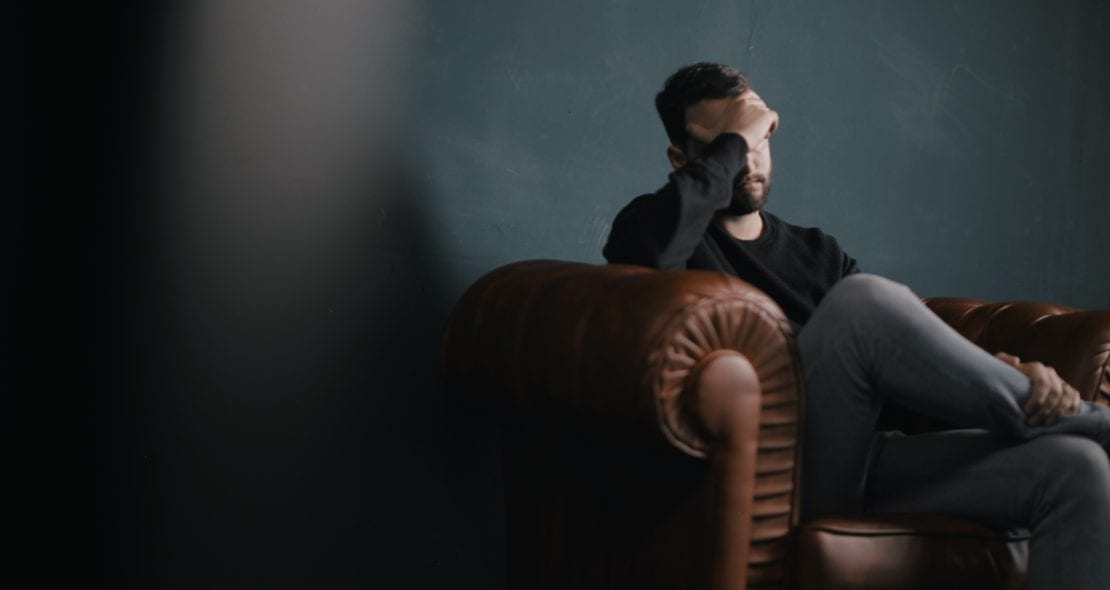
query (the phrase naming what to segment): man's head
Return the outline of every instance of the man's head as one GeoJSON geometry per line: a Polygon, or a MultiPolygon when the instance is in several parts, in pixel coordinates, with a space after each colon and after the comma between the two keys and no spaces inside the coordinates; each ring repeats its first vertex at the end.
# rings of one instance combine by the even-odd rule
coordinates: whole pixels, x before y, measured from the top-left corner
{"type": "MultiPolygon", "coordinates": [[[[680,168],[700,154],[706,146],[687,131],[687,125],[694,124],[707,129],[715,128],[731,103],[743,94],[752,94],[749,81],[739,70],[722,64],[703,62],[684,66],[668,78],[655,100],[656,107],[671,143],[666,153],[675,169],[680,168]]],[[[734,181],[733,201],[727,212],[740,215],[759,210],[765,203],[771,185],[771,162],[769,142],[764,140],[760,145],[750,146],[745,167],[734,181]]]]}
{"type": "Polygon", "coordinates": [[[667,79],[662,90],[655,96],[655,105],[672,145],[686,151],[690,137],[686,130],[687,123],[686,112],[688,108],[706,99],[720,99],[738,96],[750,87],[750,83],[740,71],[727,65],[704,62],[700,62],[682,67],[667,79]]]}

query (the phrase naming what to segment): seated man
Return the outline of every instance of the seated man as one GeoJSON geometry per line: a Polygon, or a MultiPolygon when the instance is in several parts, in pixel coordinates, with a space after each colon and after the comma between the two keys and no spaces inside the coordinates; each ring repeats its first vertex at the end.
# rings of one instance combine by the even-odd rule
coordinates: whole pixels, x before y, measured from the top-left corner
{"type": "Polygon", "coordinates": [[[1084,401],[1052,369],[1002,354],[994,358],[962,337],[929,311],[907,287],[859,271],[856,261],[842,251],[835,239],[818,229],[794,226],[763,210],[771,185],[770,140],[779,118],[750,87],[742,73],[724,65],[702,63],[682,68],[668,79],[655,101],[671,144],[666,153],[674,169],[662,189],[633,199],[616,217],[604,253],[609,262],[644,265],[662,269],[709,269],[737,276],[763,290],[779,304],[796,328],[806,390],[802,503],[802,518],[831,513],[872,512],[931,513],[962,516],[1004,528],[1030,528],[1030,588],[1105,588],[1110,582],[1110,408],[1084,401]],[[893,432],[874,432],[885,399],[969,429],[908,436],[893,432]]]}

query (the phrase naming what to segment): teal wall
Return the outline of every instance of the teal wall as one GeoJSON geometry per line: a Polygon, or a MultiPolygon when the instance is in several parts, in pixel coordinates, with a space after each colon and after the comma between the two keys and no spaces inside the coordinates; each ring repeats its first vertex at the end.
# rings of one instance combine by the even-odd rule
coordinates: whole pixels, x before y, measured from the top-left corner
{"type": "Polygon", "coordinates": [[[907,283],[921,294],[1053,301],[1083,307],[1110,306],[1109,187],[1100,172],[1110,153],[1110,92],[1107,6],[1098,2],[754,2],[607,2],[485,2],[480,6],[434,1],[415,11],[410,72],[403,80],[414,108],[412,153],[426,197],[420,211],[457,288],[499,263],[532,256],[597,261],[611,218],[632,195],[656,189],[666,178],[665,137],[652,109],[652,97],[670,71],[693,60],[720,60],[742,68],[783,121],[773,146],[776,176],[769,210],[797,223],[820,226],[836,236],[866,269],[907,283]]]}

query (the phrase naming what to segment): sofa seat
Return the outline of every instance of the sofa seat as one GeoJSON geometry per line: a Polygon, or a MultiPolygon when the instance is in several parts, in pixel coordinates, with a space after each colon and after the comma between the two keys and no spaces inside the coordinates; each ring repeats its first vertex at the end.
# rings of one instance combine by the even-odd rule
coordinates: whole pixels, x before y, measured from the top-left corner
{"type": "Polygon", "coordinates": [[[966,520],[933,515],[855,515],[821,517],[804,523],[795,530],[796,585],[803,588],[848,589],[890,589],[1025,588],[1029,534],[1025,530],[1001,531],[966,520]]]}

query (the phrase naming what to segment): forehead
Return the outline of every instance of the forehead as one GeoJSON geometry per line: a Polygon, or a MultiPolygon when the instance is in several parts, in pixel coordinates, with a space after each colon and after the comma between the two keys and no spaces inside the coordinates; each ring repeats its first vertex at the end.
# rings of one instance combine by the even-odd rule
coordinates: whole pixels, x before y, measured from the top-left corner
{"type": "Polygon", "coordinates": [[[725,97],[714,99],[705,99],[687,108],[686,113],[686,119],[688,123],[693,123],[705,126],[713,126],[721,117],[728,106],[738,98],[736,97],[725,97]]]}

